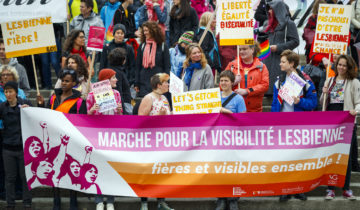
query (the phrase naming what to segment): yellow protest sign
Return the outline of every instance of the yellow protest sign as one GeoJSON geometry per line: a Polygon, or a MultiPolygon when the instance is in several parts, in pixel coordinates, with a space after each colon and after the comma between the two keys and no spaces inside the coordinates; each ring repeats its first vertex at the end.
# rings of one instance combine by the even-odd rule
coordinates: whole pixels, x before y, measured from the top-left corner
{"type": "Polygon", "coordinates": [[[219,9],[217,11],[218,20],[220,20],[220,45],[250,45],[254,44],[254,34],[253,36],[254,20],[253,22],[254,13],[252,4],[252,0],[221,0],[218,5],[219,9]]]}
{"type": "Polygon", "coordinates": [[[316,53],[339,54],[347,54],[347,49],[348,43],[350,39],[350,32],[349,34],[352,9],[350,5],[326,4],[320,4],[319,9],[317,21],[313,52],[316,53]]]}
{"type": "Polygon", "coordinates": [[[183,114],[206,113],[219,113],[222,106],[221,101],[220,88],[214,88],[212,89],[208,89],[195,91],[191,91],[178,94],[173,94],[172,98],[173,100],[173,114],[183,114]]]}
{"type": "Polygon", "coordinates": [[[23,56],[57,51],[52,21],[51,22],[51,17],[42,17],[36,18],[1,23],[1,27],[3,35],[5,47],[6,55],[7,58],[23,56]]]}

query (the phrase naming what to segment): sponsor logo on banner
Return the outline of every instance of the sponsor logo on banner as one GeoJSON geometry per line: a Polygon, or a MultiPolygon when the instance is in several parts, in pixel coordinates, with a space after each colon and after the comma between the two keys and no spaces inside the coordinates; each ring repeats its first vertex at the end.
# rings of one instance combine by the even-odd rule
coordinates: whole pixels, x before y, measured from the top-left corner
{"type": "Polygon", "coordinates": [[[264,191],[253,191],[253,195],[256,196],[267,195],[271,195],[275,194],[275,192],[271,190],[266,190],[264,191]]]}
{"type": "Polygon", "coordinates": [[[329,177],[328,184],[332,185],[336,185],[338,183],[338,179],[339,179],[337,174],[329,174],[329,177]]]}
{"type": "Polygon", "coordinates": [[[319,181],[315,183],[310,186],[310,189],[314,189],[318,186],[320,185],[321,181],[320,179],[319,181]]]}
{"type": "Polygon", "coordinates": [[[247,194],[246,190],[245,192],[241,187],[233,187],[233,195],[240,195],[247,194]]]}
{"type": "Polygon", "coordinates": [[[299,187],[291,188],[282,189],[282,193],[286,194],[290,194],[302,192],[304,189],[304,187],[298,186],[299,187]]]}

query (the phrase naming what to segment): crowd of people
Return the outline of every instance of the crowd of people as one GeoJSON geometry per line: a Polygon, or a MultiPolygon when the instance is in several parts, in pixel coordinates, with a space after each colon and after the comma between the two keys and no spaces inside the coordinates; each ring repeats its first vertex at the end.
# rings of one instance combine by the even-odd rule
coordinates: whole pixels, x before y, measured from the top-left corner
{"type": "MultiPolygon", "coordinates": [[[[252,45],[230,46],[219,46],[219,36],[216,32],[216,19],[213,14],[217,0],[68,0],[69,12],[68,16],[70,32],[65,35],[64,24],[53,23],[58,52],[41,54],[35,58],[41,77],[41,89],[55,90],[47,102],[42,95],[37,95],[37,106],[72,114],[105,115],[172,115],[172,100],[169,91],[170,76],[171,72],[184,82],[184,92],[214,88],[218,84],[221,90],[222,113],[263,112],[263,97],[272,97],[271,112],[292,112],[321,110],[321,105],[325,104],[323,111],[344,110],[355,116],[360,110],[360,84],[358,78],[359,59],[354,44],[360,41],[358,32],[360,27],[360,3],[354,0],[349,2],[353,7],[351,34],[352,38],[349,42],[349,55],[332,55],[329,61],[329,54],[312,52],[319,3],[337,4],[336,0],[316,0],[302,37],[306,43],[305,52],[308,62],[323,69],[330,67],[332,73],[322,78],[322,82],[316,82],[299,68],[300,56],[293,51],[299,44],[300,37],[286,2],[281,0],[261,0],[254,15],[260,27],[254,31],[259,33],[259,40],[269,40],[271,55],[264,60],[259,59],[260,49],[258,42],[252,45]],[[114,93],[117,108],[101,113],[90,86],[90,82],[109,80],[114,93]],[[87,47],[90,26],[106,27],[103,52],[96,54],[94,67],[87,47]],[[285,85],[291,74],[295,74],[306,82],[300,94],[293,97],[293,104],[289,104],[277,93],[285,85]],[[58,78],[56,85],[51,82],[51,68],[58,78]]],[[[33,105],[27,100],[30,90],[36,88],[33,66],[28,56],[6,59],[4,42],[0,37],[0,124],[1,128],[0,169],[0,198],[7,200],[8,210],[15,209],[16,190],[21,192],[25,209],[31,209],[31,194],[28,189],[25,174],[20,119],[20,109],[33,105]]],[[[351,171],[360,171],[357,160],[358,150],[355,125],[351,145],[349,162],[342,196],[351,200],[356,199],[349,187],[351,171]]],[[[114,209],[114,196],[96,195],[95,200],[97,210],[104,210],[104,198],[107,198],[106,210],[114,209]]],[[[218,198],[216,210],[225,210],[227,202],[231,210],[238,210],[238,198],[218,198]]],[[[61,209],[60,192],[54,185],[54,210],[61,209]]],[[[70,209],[77,210],[76,194],[74,190],[70,194],[70,209]]],[[[163,198],[158,198],[158,209],[171,210],[163,198]]],[[[334,188],[330,186],[326,193],[326,199],[330,200],[335,197],[334,188]]],[[[148,210],[147,198],[141,198],[141,210],[148,210]]],[[[287,201],[293,195],[281,195],[279,201],[287,201]]],[[[295,198],[306,200],[306,194],[295,194],[295,198]]]]}

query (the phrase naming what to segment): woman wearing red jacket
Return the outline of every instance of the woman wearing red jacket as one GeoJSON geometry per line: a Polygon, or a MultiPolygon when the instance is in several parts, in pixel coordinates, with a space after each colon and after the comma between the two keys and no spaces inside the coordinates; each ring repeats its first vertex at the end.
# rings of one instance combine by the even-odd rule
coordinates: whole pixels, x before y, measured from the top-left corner
{"type": "Polygon", "coordinates": [[[269,73],[266,65],[261,62],[256,56],[260,50],[258,44],[253,45],[245,45],[239,46],[239,58],[234,60],[227,65],[226,70],[231,70],[236,76],[233,89],[237,93],[244,97],[247,110],[247,112],[262,112],[262,103],[264,95],[267,91],[269,87],[269,73]],[[239,62],[240,68],[237,67],[239,62]],[[240,84],[240,89],[239,86],[239,82],[240,84]]]}

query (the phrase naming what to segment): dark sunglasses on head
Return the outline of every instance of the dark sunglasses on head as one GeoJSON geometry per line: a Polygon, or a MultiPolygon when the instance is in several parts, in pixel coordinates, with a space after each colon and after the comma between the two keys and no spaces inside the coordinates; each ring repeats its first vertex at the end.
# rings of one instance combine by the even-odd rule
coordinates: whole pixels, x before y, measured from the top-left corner
{"type": "Polygon", "coordinates": [[[75,70],[72,70],[66,69],[62,71],[64,72],[62,73],[65,73],[76,74],[75,70]]]}

